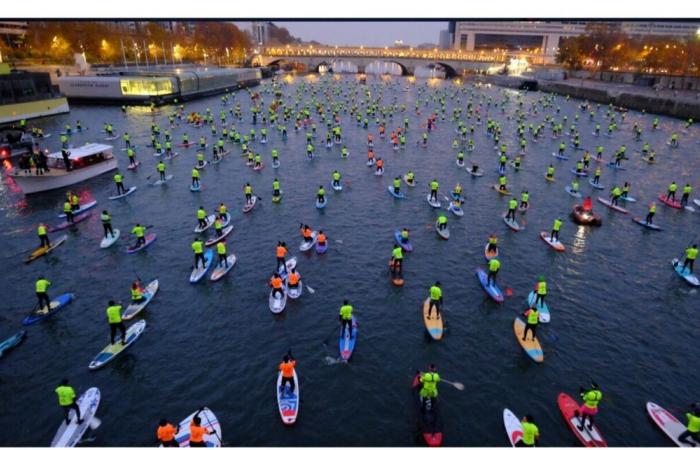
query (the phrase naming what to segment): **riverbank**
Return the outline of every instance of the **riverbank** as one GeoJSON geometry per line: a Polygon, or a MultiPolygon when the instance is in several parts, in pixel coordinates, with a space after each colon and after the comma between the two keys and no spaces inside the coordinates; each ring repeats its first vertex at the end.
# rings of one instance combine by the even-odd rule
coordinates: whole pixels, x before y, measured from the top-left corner
{"type": "Polygon", "coordinates": [[[629,84],[577,79],[559,80],[553,81],[522,77],[512,77],[495,75],[474,77],[474,81],[478,81],[508,88],[521,89],[525,83],[532,85],[536,82],[537,89],[544,92],[566,95],[576,98],[588,100],[651,113],[686,119],[700,120],[700,93],[695,91],[679,90],[657,90],[651,87],[633,85],[629,84]]]}

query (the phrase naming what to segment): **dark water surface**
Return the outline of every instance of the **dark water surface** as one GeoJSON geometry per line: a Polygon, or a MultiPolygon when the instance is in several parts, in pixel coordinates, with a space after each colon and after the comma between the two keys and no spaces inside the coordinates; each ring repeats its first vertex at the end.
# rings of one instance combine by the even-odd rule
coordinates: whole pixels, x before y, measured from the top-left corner
{"type": "MultiPolygon", "coordinates": [[[[35,225],[41,221],[56,223],[65,190],[23,198],[3,176],[0,219],[4,292],[0,315],[1,339],[19,331],[22,318],[35,303],[34,280],[42,273],[54,283],[49,293],[75,292],[76,301],[51,319],[28,328],[28,339],[0,361],[0,442],[6,445],[47,446],[63,417],[53,390],[63,376],[80,392],[95,385],[103,392],[98,414],[103,421],[90,444],[100,446],[153,445],[157,420],[165,416],[176,422],[205,404],[219,416],[226,445],[422,445],[409,386],[414,373],[434,361],[443,377],[466,385],[463,393],[443,383],[440,387],[446,445],[507,446],[502,420],[503,407],[535,416],[545,446],[578,445],[555,404],[559,391],[574,395],[593,378],[605,393],[597,423],[612,446],[655,446],[672,444],[646,417],[645,402],[680,408],[697,399],[698,348],[697,343],[698,292],[674,274],[669,262],[699,235],[700,215],[659,206],[655,222],[664,227],[663,233],[648,232],[629,218],[646,214],[646,205],[673,180],[700,188],[697,126],[681,136],[678,150],[664,145],[671,133],[682,129],[683,121],[661,117],[660,131],[651,132],[652,116],[630,111],[613,139],[591,136],[593,125],[577,100],[555,99],[570,124],[578,111],[583,147],[592,149],[601,141],[607,158],[623,143],[629,146],[625,172],[603,169],[602,184],[632,182],[632,195],[640,199],[626,217],[593,202],[604,223],[601,228],[578,227],[567,217],[575,201],[564,190],[575,162],[555,160],[550,154],[559,146],[547,130],[543,139],[529,144],[521,173],[507,172],[514,194],[528,188],[533,206],[525,215],[526,231],[510,233],[500,217],[508,202],[489,187],[496,182],[496,153],[482,123],[475,132],[476,150],[465,157],[485,167],[486,177],[474,178],[454,164],[452,110],[473,96],[483,111],[502,123],[511,156],[517,148],[515,121],[506,119],[517,108],[516,91],[418,82],[405,92],[408,79],[369,82],[374,98],[383,90],[383,104],[404,103],[408,108],[387,124],[388,132],[410,118],[407,150],[394,152],[388,139],[376,139],[375,153],[385,160],[386,174],[378,178],[366,166],[366,133],[346,113],[341,120],[350,158],[342,161],[339,147],[324,149],[325,125],[319,124],[315,160],[306,160],[304,131],[295,135],[291,121],[287,143],[268,125],[270,143],[253,145],[267,164],[261,173],[245,167],[238,145],[221,164],[201,170],[204,189],[195,195],[187,189],[196,151],[183,149],[167,170],[176,176],[166,187],[150,187],[145,177],[156,173],[149,142],[151,115],[136,107],[123,117],[118,107],[74,106],[70,114],[39,121],[53,136],[44,143],[54,151],[65,122],[79,120],[90,129],[72,139],[74,145],[101,140],[102,123],[109,120],[120,134],[128,129],[143,165],[134,173],[124,170],[128,162],[119,138],[114,147],[127,184],[139,187],[126,201],[108,201],[115,189],[109,173],[76,186],[81,195],[99,200],[92,218],[69,233],[69,240],[51,255],[24,267],[20,262],[37,243],[35,225]],[[239,257],[236,267],[219,283],[188,284],[196,207],[214,208],[221,200],[229,206],[235,227],[227,246],[239,257]],[[160,292],[142,315],[149,323],[142,338],[104,369],[90,373],[86,366],[108,340],[105,310],[108,299],[129,300],[129,285],[137,273],[143,280],[160,279],[160,292]],[[540,274],[549,281],[552,322],[539,328],[546,361],[539,366],[528,359],[513,336],[512,319],[526,308],[525,297],[540,274]],[[313,288],[276,317],[269,312],[267,283],[275,264],[275,243],[286,240],[304,281],[313,288]],[[280,357],[291,347],[298,362],[302,402],[299,420],[293,428],[284,428],[277,412],[274,387],[280,357]],[[428,182],[436,176],[444,193],[461,181],[467,198],[463,219],[448,213],[451,239],[443,242],[430,227],[437,215],[425,202],[428,182]],[[487,299],[473,273],[476,266],[486,267],[482,248],[492,230],[501,238],[500,284],[514,293],[500,306],[487,299]],[[350,364],[335,364],[337,314],[343,298],[351,299],[360,325],[358,344],[350,364]],[[448,332],[442,342],[430,342],[424,332],[420,305],[435,279],[443,284],[448,332]],[[405,259],[406,286],[397,289],[390,284],[386,267],[393,243],[393,229],[410,227],[415,251],[405,259]],[[417,128],[436,105],[421,106],[422,116],[413,114],[415,100],[447,92],[447,117],[430,136],[427,150],[415,145],[422,131],[417,128]],[[153,225],[159,239],[144,253],[126,255],[126,235],[136,221],[153,225]],[[326,255],[298,252],[300,221],[325,231],[331,243],[326,255]],[[108,208],[123,237],[113,248],[101,251],[99,211],[108,208]],[[538,232],[549,229],[557,215],[564,219],[561,235],[568,251],[557,255],[539,239],[538,232]],[[386,191],[393,177],[414,169],[419,186],[405,189],[409,198],[397,202],[386,191]],[[636,120],[644,130],[643,139],[658,151],[659,164],[651,166],[642,161],[631,127],[636,120]],[[263,200],[250,215],[241,214],[243,183],[250,182],[263,200]],[[350,186],[338,194],[330,189],[331,171],[338,169],[350,186]],[[285,194],[281,204],[270,203],[272,178],[279,177],[285,194]],[[323,183],[328,191],[328,206],[321,212],[314,207],[316,189],[323,183]],[[547,184],[542,175],[551,159],[557,169],[556,183],[547,184]],[[486,105],[485,96],[500,102],[505,93],[511,100],[504,109],[486,105]],[[280,150],[282,167],[271,169],[271,148],[280,150]]],[[[229,104],[241,103],[245,119],[235,125],[242,133],[252,129],[249,94],[241,90],[229,104]]],[[[214,97],[187,103],[187,111],[213,110],[217,126],[221,100],[214,97]]],[[[171,132],[176,143],[186,130],[192,141],[210,133],[209,126],[197,130],[183,123],[171,132]]],[[[310,82],[318,90],[326,83],[355,91],[354,78],[324,78],[310,82]]],[[[283,87],[292,104],[305,78],[283,87]]],[[[359,87],[356,95],[335,98],[349,104],[365,98],[359,87]]],[[[542,122],[553,109],[526,118],[526,124],[542,122]]],[[[530,92],[523,97],[527,106],[546,94],[530,92]]],[[[170,106],[155,118],[164,131],[170,106]]],[[[581,191],[596,194],[582,178],[581,191]]],[[[603,123],[605,107],[600,108],[595,119],[603,123]]],[[[262,88],[264,100],[271,103],[270,90],[262,88]]],[[[312,100],[307,86],[302,102],[312,100]]]]}

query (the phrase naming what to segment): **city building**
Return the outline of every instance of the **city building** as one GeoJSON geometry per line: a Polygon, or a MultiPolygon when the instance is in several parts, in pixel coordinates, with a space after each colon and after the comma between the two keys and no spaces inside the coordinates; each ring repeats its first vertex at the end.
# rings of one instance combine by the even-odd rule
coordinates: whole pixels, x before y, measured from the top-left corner
{"type": "Polygon", "coordinates": [[[255,21],[257,22],[252,22],[252,26],[253,44],[262,46],[268,43],[269,39],[269,28],[271,24],[270,22],[259,22],[255,21]]]}
{"type": "Polygon", "coordinates": [[[0,21],[0,38],[6,46],[15,47],[22,43],[26,34],[28,25],[27,22],[15,21],[0,21]]]}
{"type": "MultiPolygon", "coordinates": [[[[553,63],[562,38],[584,34],[589,21],[572,20],[570,21],[456,21],[450,23],[450,29],[454,29],[454,36],[452,47],[457,50],[468,51],[485,51],[504,50],[514,52],[531,52],[542,57],[542,63],[553,63]]],[[[700,22],[646,21],[618,21],[616,22],[596,22],[605,24],[631,36],[645,36],[654,35],[679,38],[694,37],[700,26],[700,22]]]]}
{"type": "Polygon", "coordinates": [[[441,49],[444,50],[452,48],[452,33],[451,33],[448,28],[447,30],[441,30],[439,34],[438,46],[440,50],[441,49]]]}

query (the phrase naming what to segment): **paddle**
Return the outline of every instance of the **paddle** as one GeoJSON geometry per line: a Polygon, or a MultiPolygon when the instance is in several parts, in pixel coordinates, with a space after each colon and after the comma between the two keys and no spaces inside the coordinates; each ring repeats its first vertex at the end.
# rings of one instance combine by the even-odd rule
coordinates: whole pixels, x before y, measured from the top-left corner
{"type": "Polygon", "coordinates": [[[443,378],[440,378],[440,381],[444,382],[452,386],[461,391],[465,390],[464,389],[464,387],[463,383],[459,382],[454,382],[447,380],[443,378]]]}
{"type": "Polygon", "coordinates": [[[95,417],[94,417],[89,421],[88,426],[89,428],[94,431],[95,430],[101,426],[102,422],[99,418],[95,417]]]}

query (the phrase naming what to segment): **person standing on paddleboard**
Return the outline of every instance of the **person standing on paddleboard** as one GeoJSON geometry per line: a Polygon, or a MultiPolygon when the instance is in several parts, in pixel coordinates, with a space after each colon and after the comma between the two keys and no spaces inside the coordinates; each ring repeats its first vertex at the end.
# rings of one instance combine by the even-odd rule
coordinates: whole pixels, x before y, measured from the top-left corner
{"type": "Polygon", "coordinates": [[[191,173],[192,181],[191,187],[196,188],[200,187],[200,180],[199,182],[200,177],[199,172],[196,166],[192,169],[191,173]]]}
{"type": "Polygon", "coordinates": [[[522,209],[527,209],[529,206],[529,191],[522,191],[521,196],[521,201],[519,207],[522,209]]]}
{"type": "Polygon", "coordinates": [[[338,187],[341,185],[340,179],[341,181],[341,175],[339,171],[337,170],[335,170],[332,174],[332,176],[333,186],[338,187]]]}
{"type": "Polygon", "coordinates": [[[544,277],[540,275],[538,279],[538,283],[536,285],[536,296],[535,305],[539,304],[539,306],[541,309],[544,305],[544,300],[547,294],[547,284],[544,277]]]}
{"type": "Polygon", "coordinates": [[[51,310],[50,301],[47,292],[51,282],[49,281],[42,275],[37,280],[35,284],[35,292],[38,299],[38,309],[43,312],[47,313],[51,310]]]}
{"type": "Polygon", "coordinates": [[[114,232],[112,228],[111,221],[111,216],[108,212],[107,210],[103,210],[100,217],[101,217],[101,221],[103,226],[104,234],[104,239],[108,238],[108,236],[114,238],[114,232]]]}
{"type": "Polygon", "coordinates": [[[246,205],[249,205],[252,201],[253,190],[252,186],[248,183],[247,182],[244,186],[244,192],[246,201],[246,205]]]}
{"type": "Polygon", "coordinates": [[[689,274],[693,274],[694,262],[698,255],[698,251],[697,244],[694,244],[686,249],[685,250],[686,257],[683,265],[682,270],[683,272],[689,265],[689,274]]]}
{"type": "Polygon", "coordinates": [[[159,161],[157,165],[157,170],[159,174],[159,180],[162,181],[166,181],[165,168],[165,164],[163,161],[159,161]]]}
{"type": "Polygon", "coordinates": [[[675,195],[678,186],[674,180],[669,186],[668,188],[668,192],[666,196],[666,201],[671,201],[671,197],[675,203],[675,200],[676,202],[675,195]]]}
{"type": "Polygon", "coordinates": [[[67,425],[70,423],[69,416],[69,412],[71,409],[75,411],[78,425],[84,423],[81,417],[79,408],[75,402],[76,394],[73,388],[69,384],[69,379],[63,379],[56,388],[55,391],[58,397],[59,406],[63,407],[65,424],[67,425]]]}
{"type": "Polygon", "coordinates": [[[651,202],[649,205],[648,213],[645,219],[648,225],[652,225],[652,219],[656,212],[656,206],[655,202],[651,202]]]}
{"type": "Polygon", "coordinates": [[[224,240],[220,240],[216,245],[217,252],[219,260],[218,265],[219,267],[223,267],[228,268],[226,241],[224,240]]]}
{"type": "Polygon", "coordinates": [[[325,190],[322,185],[319,185],[319,187],[317,195],[317,200],[319,204],[321,204],[325,203],[325,190]]]}
{"type": "Polygon", "coordinates": [[[223,226],[223,223],[221,217],[217,217],[214,222],[214,229],[217,237],[221,237],[223,234],[222,230],[223,226]]]}
{"type": "Polygon", "coordinates": [[[117,190],[117,195],[120,195],[125,193],[126,191],[123,184],[123,178],[122,174],[118,171],[114,176],[113,178],[116,184],[117,190]]]}
{"type": "Polygon", "coordinates": [[[536,329],[539,322],[539,318],[540,314],[537,309],[538,308],[534,305],[522,314],[527,317],[527,321],[525,327],[522,338],[523,341],[527,341],[527,336],[528,330],[532,330],[532,341],[536,340],[536,329]]]}
{"type": "Polygon", "coordinates": [[[160,444],[164,447],[179,447],[179,443],[176,441],[175,436],[179,431],[179,425],[176,427],[166,419],[162,418],[159,422],[159,425],[157,429],[157,439],[160,444]]]}
{"type": "Polygon", "coordinates": [[[393,181],[393,191],[395,195],[399,195],[400,194],[401,178],[397,176],[393,181]]]}
{"type": "Polygon", "coordinates": [[[602,393],[599,389],[599,387],[595,382],[591,382],[591,388],[587,391],[582,387],[579,388],[580,395],[584,402],[580,409],[581,416],[580,423],[577,427],[579,431],[583,431],[587,418],[588,420],[588,429],[592,431],[594,423],[594,417],[598,412],[598,405],[602,399],[602,393]]]}
{"type": "Polygon", "coordinates": [[[550,240],[554,242],[559,240],[559,232],[562,225],[562,221],[558,218],[554,221],[552,230],[550,236],[550,240]]]}
{"type": "Polygon", "coordinates": [[[63,206],[63,210],[65,215],[66,215],[66,222],[70,223],[74,223],[74,217],[73,210],[69,201],[65,201],[63,206]]]}
{"type": "Polygon", "coordinates": [[[348,300],[344,300],[342,305],[339,311],[339,318],[341,326],[341,336],[343,336],[345,331],[347,325],[348,332],[351,339],[353,335],[352,321],[353,309],[352,305],[350,305],[348,300]]]}
{"type": "Polygon", "coordinates": [[[676,439],[680,442],[686,443],[692,447],[696,447],[698,442],[700,444],[700,408],[697,403],[691,405],[691,410],[686,412],[686,417],[688,421],[687,430],[680,434],[676,439]]]}
{"type": "Polygon", "coordinates": [[[516,220],[515,215],[516,209],[518,205],[518,201],[512,198],[509,201],[509,208],[506,216],[506,220],[510,220],[514,221],[516,220]]]}
{"type": "Polygon", "coordinates": [[[429,307],[428,314],[427,318],[430,318],[434,307],[436,311],[436,316],[439,320],[440,316],[440,311],[443,299],[440,281],[436,281],[432,287],[431,285],[429,292],[430,302],[429,307]]]}
{"type": "Polygon", "coordinates": [[[496,258],[492,258],[494,259],[489,260],[488,265],[487,286],[496,285],[496,276],[501,266],[500,261],[496,258]]]}
{"type": "Polygon", "coordinates": [[[194,253],[195,258],[194,269],[198,269],[200,260],[202,264],[202,268],[206,268],[206,261],[205,263],[203,244],[200,238],[198,236],[191,245],[191,247],[194,253]]]}
{"type": "Polygon", "coordinates": [[[438,225],[437,225],[439,230],[444,230],[447,226],[447,217],[441,214],[438,218],[437,221],[438,221],[438,225]]]}
{"type": "Polygon", "coordinates": [[[122,345],[126,345],[126,328],[122,320],[121,305],[116,303],[112,300],[109,300],[106,312],[110,329],[110,341],[111,345],[115,345],[115,339],[117,330],[120,330],[121,342],[122,345]]]}
{"type": "Polygon", "coordinates": [[[50,242],[48,236],[48,232],[46,224],[40,223],[37,228],[37,233],[39,237],[40,241],[40,247],[50,247],[50,242]]]}
{"type": "Polygon", "coordinates": [[[276,177],[273,181],[272,185],[273,189],[273,197],[280,197],[280,183],[278,179],[276,177]]]}
{"type": "Polygon", "coordinates": [[[438,392],[437,385],[440,381],[440,377],[434,364],[430,364],[427,372],[421,373],[419,380],[422,384],[419,394],[422,405],[422,410],[424,411],[426,407],[426,403],[429,401],[436,401],[438,397],[438,392]]]}
{"type": "Polygon", "coordinates": [[[287,250],[285,242],[278,241],[276,252],[277,264],[278,270],[286,270],[286,258],[287,250]]]}
{"type": "Polygon", "coordinates": [[[283,361],[279,364],[279,369],[282,373],[281,383],[280,384],[279,389],[282,393],[286,384],[289,384],[290,390],[291,393],[295,390],[294,370],[296,363],[291,353],[291,349],[289,349],[287,353],[283,358],[283,361]]]}
{"type": "Polygon", "coordinates": [[[135,235],[137,239],[135,246],[137,248],[146,244],[146,241],[144,236],[146,228],[146,227],[141,226],[140,223],[137,223],[132,230],[131,233],[135,235]]]}
{"type": "Polygon", "coordinates": [[[682,195],[680,202],[681,206],[687,206],[689,196],[692,191],[692,186],[688,183],[687,182],[683,188],[682,195]]]}
{"type": "Polygon", "coordinates": [[[534,422],[534,418],[530,415],[525,415],[521,420],[521,425],[523,432],[522,439],[518,441],[515,445],[517,447],[534,447],[539,440],[540,436],[539,429],[534,422]]]}
{"type": "Polygon", "coordinates": [[[498,239],[495,233],[493,233],[489,236],[488,241],[488,246],[487,251],[491,253],[496,252],[497,250],[498,239]]]}
{"type": "Polygon", "coordinates": [[[202,229],[206,227],[208,225],[207,216],[206,210],[201,206],[200,206],[197,211],[198,226],[202,229]]]}
{"type": "Polygon", "coordinates": [[[430,195],[430,200],[436,202],[437,202],[437,194],[439,186],[439,184],[435,178],[430,184],[430,190],[431,188],[430,195]]]}
{"type": "Polygon", "coordinates": [[[392,252],[391,263],[392,270],[392,274],[395,276],[402,277],[402,267],[403,255],[402,248],[398,244],[394,244],[392,252]]]}
{"type": "Polygon", "coordinates": [[[614,186],[612,190],[611,189],[610,197],[611,201],[610,202],[611,205],[618,206],[618,201],[622,193],[621,189],[617,186],[614,186]]]}

